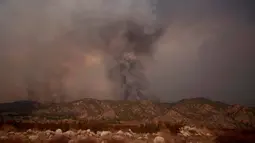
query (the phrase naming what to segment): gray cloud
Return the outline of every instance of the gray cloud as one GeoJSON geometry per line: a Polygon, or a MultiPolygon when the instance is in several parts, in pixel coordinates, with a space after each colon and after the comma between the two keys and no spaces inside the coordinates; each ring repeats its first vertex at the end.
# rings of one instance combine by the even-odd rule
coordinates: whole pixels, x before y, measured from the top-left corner
{"type": "Polygon", "coordinates": [[[114,0],[110,0],[106,2],[104,0],[84,1],[75,0],[71,1],[67,0],[57,1],[47,0],[43,1],[37,0],[25,0],[19,1],[12,0],[8,1],[2,1],[0,10],[1,50],[1,66],[0,80],[2,85],[0,90],[1,94],[1,102],[22,99],[26,99],[26,85],[31,86],[38,91],[37,95],[43,100],[48,100],[49,94],[45,82],[52,78],[58,78],[47,85],[53,88],[59,84],[54,82],[58,80],[63,80],[66,93],[69,99],[76,99],[85,97],[104,98],[112,99],[116,98],[111,91],[111,84],[106,76],[104,57],[107,47],[100,34],[103,28],[112,23],[125,20],[131,20],[141,24],[148,23],[152,20],[150,4],[145,0],[138,1],[114,0]],[[96,54],[102,58],[100,63],[90,65],[95,59],[96,54]],[[94,57],[90,57],[91,53],[94,57]]]}
{"type": "MultiPolygon", "coordinates": [[[[88,67],[85,63],[85,55],[92,53],[104,55],[101,50],[106,47],[100,37],[99,33],[102,27],[116,21],[130,19],[139,23],[146,24],[154,20],[151,7],[146,0],[137,1],[117,0],[72,1],[64,0],[57,2],[49,0],[40,1],[32,0],[17,1],[12,0],[2,2],[0,8],[0,42],[1,50],[0,54],[1,80],[1,101],[7,101],[26,98],[24,83],[26,79],[35,73],[37,78],[48,72],[63,68],[62,63],[67,64],[66,87],[71,99],[90,97],[114,99],[118,97],[112,93],[110,82],[106,78],[105,66],[110,66],[105,63],[88,67]],[[103,87],[100,91],[96,87],[103,87]]],[[[169,0],[159,0],[157,7],[157,21],[169,23],[166,33],[155,45],[154,60],[147,60],[147,73],[152,85],[152,89],[158,97],[165,101],[174,101],[184,98],[202,96],[234,103],[250,104],[254,103],[254,69],[253,59],[255,43],[253,39],[254,35],[254,2],[247,0],[242,1],[232,0],[221,1],[217,0],[199,0],[191,1],[169,0]]],[[[117,42],[117,48],[121,42],[117,42]]]]}

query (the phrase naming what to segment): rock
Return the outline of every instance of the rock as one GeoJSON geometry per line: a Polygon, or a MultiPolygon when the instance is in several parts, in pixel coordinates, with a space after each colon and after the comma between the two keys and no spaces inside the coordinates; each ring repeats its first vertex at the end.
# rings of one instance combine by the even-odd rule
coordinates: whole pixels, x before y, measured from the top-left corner
{"type": "Polygon", "coordinates": [[[195,128],[187,126],[185,126],[180,129],[180,133],[185,137],[191,136],[191,132],[192,130],[194,134],[198,134],[198,133],[195,129],[195,128]]]}
{"type": "Polygon", "coordinates": [[[185,137],[191,136],[192,135],[188,132],[183,130],[180,131],[181,135],[183,135],[185,137]]]}
{"type": "Polygon", "coordinates": [[[60,129],[58,129],[54,132],[57,134],[62,134],[62,130],[60,129]]]}
{"type": "Polygon", "coordinates": [[[53,131],[49,130],[46,130],[45,133],[48,137],[50,135],[53,134],[53,131]]]}
{"type": "Polygon", "coordinates": [[[154,138],[153,143],[165,143],[165,139],[163,137],[159,136],[158,136],[154,138]]]}
{"type": "Polygon", "coordinates": [[[148,135],[145,135],[144,138],[146,140],[148,140],[149,136],[148,138],[148,135]]]}
{"type": "Polygon", "coordinates": [[[130,138],[134,136],[130,133],[128,131],[127,133],[126,131],[125,136],[126,136],[130,138]]]}
{"type": "Polygon", "coordinates": [[[180,129],[181,136],[182,135],[186,137],[194,135],[199,136],[213,136],[211,135],[209,130],[205,128],[199,128],[187,126],[184,126],[184,127],[180,129]]]}
{"type": "Polygon", "coordinates": [[[102,137],[107,136],[113,134],[109,131],[102,131],[100,135],[102,137]]]}
{"type": "Polygon", "coordinates": [[[97,135],[93,132],[91,132],[90,131],[89,136],[95,136],[97,135]]]}
{"type": "Polygon", "coordinates": [[[139,140],[140,140],[144,139],[141,137],[136,138],[139,140]]]}
{"type": "Polygon", "coordinates": [[[11,132],[7,132],[12,135],[16,133],[12,131],[9,131],[11,132]]]}
{"type": "Polygon", "coordinates": [[[82,129],[80,133],[78,134],[83,135],[87,134],[87,131],[83,130],[82,129]]]}
{"type": "Polygon", "coordinates": [[[64,135],[68,137],[74,137],[75,136],[75,132],[69,130],[69,131],[64,132],[64,135]]]}
{"type": "Polygon", "coordinates": [[[30,137],[29,135],[29,140],[32,142],[36,141],[39,137],[38,135],[31,135],[30,137]]]}
{"type": "Polygon", "coordinates": [[[31,134],[33,132],[30,128],[29,130],[28,128],[27,133],[31,134]]]}
{"type": "Polygon", "coordinates": [[[99,131],[97,131],[96,135],[99,136],[101,135],[101,132],[99,131]]]}
{"type": "Polygon", "coordinates": [[[88,133],[92,131],[89,129],[87,129],[86,132],[88,132],[88,133]]]}
{"type": "Polygon", "coordinates": [[[134,133],[130,128],[128,131],[133,134],[134,134],[134,133]]]}
{"type": "Polygon", "coordinates": [[[113,135],[112,138],[112,140],[119,141],[123,141],[125,138],[123,136],[117,135],[113,135]]]}
{"type": "Polygon", "coordinates": [[[80,128],[77,132],[77,134],[81,134],[82,130],[80,128]]]}
{"type": "Polygon", "coordinates": [[[122,135],[125,133],[121,130],[120,130],[115,134],[122,135]]]}

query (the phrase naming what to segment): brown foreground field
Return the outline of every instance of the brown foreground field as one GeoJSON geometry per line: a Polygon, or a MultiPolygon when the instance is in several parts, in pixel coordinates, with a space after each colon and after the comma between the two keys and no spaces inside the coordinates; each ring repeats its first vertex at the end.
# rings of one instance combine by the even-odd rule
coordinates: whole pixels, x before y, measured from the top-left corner
{"type": "Polygon", "coordinates": [[[57,122],[40,123],[30,122],[24,122],[4,124],[1,125],[0,138],[0,143],[199,143],[253,143],[255,140],[255,130],[245,130],[213,129],[193,127],[187,126],[183,124],[157,123],[136,124],[112,124],[95,121],[87,122],[79,122],[67,123],[63,121],[57,122]]]}
{"type": "Polygon", "coordinates": [[[0,109],[1,113],[5,113],[2,117],[2,122],[0,130],[0,143],[76,143],[187,143],[251,143],[255,141],[255,112],[254,108],[237,105],[230,105],[201,98],[195,98],[193,99],[187,99],[174,103],[155,103],[148,101],[106,101],[91,99],[85,99],[68,103],[54,104],[42,104],[31,102],[18,102],[7,104],[0,104],[0,109]],[[5,115],[19,118],[12,120],[6,120],[5,115]]]}

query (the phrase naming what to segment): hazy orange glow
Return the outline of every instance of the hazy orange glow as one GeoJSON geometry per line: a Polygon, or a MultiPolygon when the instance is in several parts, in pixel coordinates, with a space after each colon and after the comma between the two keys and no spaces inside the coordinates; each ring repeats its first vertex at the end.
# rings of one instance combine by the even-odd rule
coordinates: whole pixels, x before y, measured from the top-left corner
{"type": "Polygon", "coordinates": [[[86,66],[90,66],[97,65],[101,63],[102,59],[101,55],[92,53],[93,54],[88,54],[84,55],[85,60],[85,64],[86,66]]]}

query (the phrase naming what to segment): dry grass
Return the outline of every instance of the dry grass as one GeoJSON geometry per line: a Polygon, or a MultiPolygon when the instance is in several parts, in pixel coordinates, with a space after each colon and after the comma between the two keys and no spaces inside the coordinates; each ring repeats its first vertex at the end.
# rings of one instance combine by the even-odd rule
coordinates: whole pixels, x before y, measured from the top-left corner
{"type": "Polygon", "coordinates": [[[182,122],[177,123],[173,124],[169,122],[165,122],[164,124],[165,126],[172,134],[177,135],[179,132],[180,134],[180,130],[183,126],[184,127],[185,124],[182,122]]]}
{"type": "Polygon", "coordinates": [[[0,140],[1,143],[23,143],[27,142],[23,139],[19,137],[11,137],[13,138],[9,138],[4,140],[0,140]]]}
{"type": "Polygon", "coordinates": [[[98,140],[94,138],[90,137],[86,138],[77,140],[77,142],[75,143],[98,143],[98,140]]]}
{"type": "Polygon", "coordinates": [[[3,131],[8,132],[13,131],[17,131],[16,127],[12,124],[3,124],[1,125],[0,126],[0,130],[3,131]]]}
{"type": "Polygon", "coordinates": [[[254,143],[255,139],[255,130],[244,131],[240,131],[230,130],[231,131],[226,131],[223,133],[219,134],[215,140],[216,143],[230,143],[228,142],[235,143],[254,143]]]}
{"type": "Polygon", "coordinates": [[[51,143],[68,143],[70,139],[68,137],[61,135],[56,135],[48,142],[51,143]]]}
{"type": "Polygon", "coordinates": [[[168,129],[171,133],[175,134],[179,133],[181,127],[185,126],[184,125],[183,123],[179,123],[173,124],[166,122],[155,123],[153,122],[150,123],[136,124],[131,125],[127,124],[110,124],[106,122],[94,121],[83,121],[71,122],[71,123],[59,121],[57,122],[44,122],[46,123],[40,122],[23,122],[12,124],[5,124],[1,125],[1,130],[8,131],[14,131],[18,130],[21,131],[25,131],[29,129],[46,130],[51,130],[62,129],[63,131],[67,131],[71,129],[75,129],[79,130],[80,129],[84,130],[89,129],[94,132],[105,130],[109,130],[113,131],[120,130],[126,130],[130,129],[135,132],[140,133],[154,133],[159,131],[162,129],[168,129]]]}
{"type": "MultiPolygon", "coordinates": [[[[103,131],[106,127],[109,130],[119,130],[130,129],[134,132],[139,133],[153,133],[158,132],[164,138],[167,143],[173,143],[171,142],[180,143],[184,143],[185,141],[177,135],[180,131],[180,128],[185,125],[182,123],[173,124],[164,122],[158,123],[148,123],[137,125],[129,125],[125,124],[113,125],[105,123],[99,122],[78,122],[69,124],[67,123],[39,123],[30,123],[24,123],[14,124],[18,127],[22,127],[23,129],[16,128],[19,130],[23,130],[31,128],[35,128],[39,129],[40,128],[54,130],[58,128],[65,130],[70,129],[74,127],[78,128],[79,127],[85,129],[89,128],[94,131],[98,130],[103,131]]],[[[243,131],[229,130],[231,131],[225,130],[221,132],[218,131],[217,136],[213,142],[220,143],[229,143],[227,142],[236,143],[250,143],[254,142],[255,138],[255,131],[243,131]]],[[[68,143],[71,139],[63,135],[55,135],[52,139],[48,141],[45,139],[38,142],[45,143],[68,143]]],[[[121,138],[115,138],[114,136],[110,136],[104,139],[105,143],[127,143],[130,139],[125,137],[121,138]]],[[[11,137],[7,139],[0,140],[1,143],[23,143],[28,142],[24,138],[17,136],[15,137],[11,137]]],[[[87,138],[77,139],[73,143],[95,143],[99,142],[104,138],[99,139],[92,137],[85,137],[87,138]]],[[[2,129],[6,131],[13,131],[14,128],[13,125],[2,125],[2,129]]],[[[149,136],[149,140],[153,140],[153,136],[149,136]]]]}
{"type": "MultiPolygon", "coordinates": [[[[94,132],[99,131],[106,130],[113,131],[122,130],[124,131],[130,129],[134,132],[139,133],[153,133],[160,132],[167,142],[185,142],[182,140],[177,141],[178,139],[176,135],[180,132],[180,128],[184,126],[183,122],[173,124],[168,122],[151,123],[137,124],[110,124],[106,122],[92,121],[80,121],[68,123],[69,122],[63,122],[57,121],[59,122],[50,122],[46,123],[38,122],[26,122],[11,124],[3,124],[0,129],[6,132],[14,131],[24,131],[28,129],[48,130],[52,130],[61,129],[65,131],[72,129],[80,129],[84,130],[89,129],[94,132]]],[[[220,143],[226,143],[230,142],[234,143],[245,142],[249,143],[250,142],[254,142],[255,138],[255,131],[250,131],[221,130],[217,131],[215,142],[220,143]]],[[[70,138],[63,136],[54,136],[48,143],[69,143],[70,138]]],[[[21,143],[26,142],[20,137],[9,138],[4,140],[0,140],[1,143],[21,143]]],[[[128,142],[126,138],[118,139],[110,137],[110,138],[106,139],[104,143],[123,143],[128,142]]],[[[75,143],[96,143],[99,141],[95,138],[91,137],[92,138],[85,138],[77,140],[75,143]]]]}

